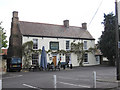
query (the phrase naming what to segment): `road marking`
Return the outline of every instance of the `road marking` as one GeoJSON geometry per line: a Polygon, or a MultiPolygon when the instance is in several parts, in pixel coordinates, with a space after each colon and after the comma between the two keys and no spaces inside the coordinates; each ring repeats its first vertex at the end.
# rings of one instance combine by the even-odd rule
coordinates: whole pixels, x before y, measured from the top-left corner
{"type": "Polygon", "coordinates": [[[11,78],[20,77],[24,75],[17,75],[10,77],[5,77],[1,79],[7,79],[11,78]]]}
{"type": "MultiPolygon", "coordinates": [[[[21,84],[23,85],[30,88],[35,88],[36,89],[37,88],[38,90],[38,87],[35,87],[31,85],[25,84],[21,84]]],[[[39,88],[39,90],[44,90],[40,88],[39,88]]]]}
{"type": "Polygon", "coordinates": [[[119,83],[120,81],[115,80],[103,79],[97,79],[96,81],[100,82],[104,82],[113,83],[119,83]]]}
{"type": "Polygon", "coordinates": [[[90,86],[81,85],[71,84],[71,83],[59,82],[60,83],[68,85],[77,86],[79,87],[90,88],[90,86]]]}
{"type": "Polygon", "coordinates": [[[23,85],[28,87],[31,88],[38,88],[27,84],[23,84],[23,85]]]}

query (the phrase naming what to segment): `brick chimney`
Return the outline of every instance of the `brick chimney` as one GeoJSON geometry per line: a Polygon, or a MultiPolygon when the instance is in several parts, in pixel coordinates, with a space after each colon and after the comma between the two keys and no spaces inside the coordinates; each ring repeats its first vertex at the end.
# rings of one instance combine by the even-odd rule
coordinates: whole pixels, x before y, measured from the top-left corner
{"type": "Polygon", "coordinates": [[[9,40],[9,44],[8,53],[8,57],[14,57],[12,56],[19,57],[21,58],[22,56],[22,50],[21,52],[22,48],[21,49],[22,45],[22,37],[21,33],[19,29],[19,23],[18,12],[17,11],[13,11],[12,16],[13,14],[12,18],[11,27],[11,34],[9,40]]]}
{"type": "Polygon", "coordinates": [[[18,11],[13,11],[13,17],[18,18],[18,11]]]}
{"type": "Polygon", "coordinates": [[[13,15],[11,25],[11,34],[17,34],[18,32],[17,27],[18,29],[18,21],[19,23],[18,12],[17,11],[13,11],[13,15]]]}
{"type": "Polygon", "coordinates": [[[68,28],[69,26],[69,20],[64,20],[63,22],[64,26],[68,28]]]}
{"type": "Polygon", "coordinates": [[[82,23],[82,28],[86,30],[87,30],[87,23],[82,23]]]}

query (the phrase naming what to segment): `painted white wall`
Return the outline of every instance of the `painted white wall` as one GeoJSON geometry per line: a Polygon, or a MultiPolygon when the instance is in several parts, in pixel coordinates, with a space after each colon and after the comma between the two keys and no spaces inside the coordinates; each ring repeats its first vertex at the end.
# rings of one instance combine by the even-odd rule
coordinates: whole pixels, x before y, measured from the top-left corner
{"type": "Polygon", "coordinates": [[[120,26],[120,0],[118,3],[118,23],[120,26]]]}
{"type": "MultiPolygon", "coordinates": [[[[88,49],[91,47],[93,47],[94,49],[95,44],[95,40],[85,40],[71,39],[57,38],[47,38],[43,37],[45,38],[39,37],[31,37],[23,36],[22,39],[23,37],[22,43],[24,43],[29,41],[33,41],[33,39],[38,39],[38,49],[42,49],[42,46],[44,46],[46,51],[48,51],[50,49],[49,42],[52,42],[50,41],[55,42],[59,42],[59,50],[66,50],[66,41],[70,41],[70,43],[74,41],[75,43],[87,41],[87,45],[88,49]]],[[[90,63],[84,63],[84,66],[91,65],[96,65],[97,63],[95,57],[95,55],[91,53],[89,53],[88,56],[88,62],[90,63]]],[[[73,65],[74,66],[78,66],[79,65],[77,59],[77,55],[73,53],[71,53],[71,61],[73,65]]],[[[47,60],[49,61],[46,61],[50,63],[53,61],[49,59],[51,58],[49,57],[52,57],[52,54],[50,53],[49,52],[50,56],[47,55],[47,60]]],[[[61,62],[65,62],[65,56],[66,55],[62,56],[64,55],[61,55],[61,62]]],[[[57,63],[58,61],[60,56],[59,55],[58,53],[57,58],[57,63]]],[[[39,54],[39,61],[41,57],[39,54]]]]}
{"type": "Polygon", "coordinates": [[[105,57],[103,57],[103,61],[110,61],[105,57]]]}
{"type": "Polygon", "coordinates": [[[84,66],[93,65],[97,65],[97,62],[94,54],[92,53],[88,53],[88,63],[84,63],[84,66]]]}
{"type": "Polygon", "coordinates": [[[77,60],[77,55],[73,53],[71,53],[71,62],[73,66],[79,66],[79,64],[77,60]]]}

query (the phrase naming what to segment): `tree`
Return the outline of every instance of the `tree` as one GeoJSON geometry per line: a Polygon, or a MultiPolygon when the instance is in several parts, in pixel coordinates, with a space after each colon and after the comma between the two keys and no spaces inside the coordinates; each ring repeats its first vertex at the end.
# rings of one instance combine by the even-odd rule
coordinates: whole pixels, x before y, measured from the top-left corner
{"type": "Polygon", "coordinates": [[[22,49],[23,63],[24,63],[23,68],[29,68],[30,64],[30,60],[32,60],[32,56],[33,48],[32,50],[33,45],[33,42],[31,41],[29,41],[25,43],[22,45],[22,49]]]}
{"type": "Polygon", "coordinates": [[[78,42],[78,44],[76,43],[71,43],[71,52],[75,53],[77,55],[77,59],[79,64],[79,66],[83,66],[83,63],[85,54],[91,52],[89,53],[94,53],[96,49],[97,48],[92,48],[92,47],[86,50],[84,50],[83,45],[83,43],[78,42]]]}
{"type": "Polygon", "coordinates": [[[111,14],[106,14],[108,15],[104,14],[104,22],[103,20],[104,27],[104,31],[102,33],[101,37],[99,39],[99,43],[98,41],[99,47],[100,49],[103,54],[104,57],[108,57],[107,58],[109,61],[110,66],[111,65],[115,65],[115,45],[116,47],[115,38],[115,15],[114,17],[113,13],[109,13],[111,14]]]}
{"type": "Polygon", "coordinates": [[[6,32],[4,32],[4,27],[3,29],[1,25],[2,23],[1,21],[0,24],[0,45],[1,43],[0,48],[4,47],[5,49],[7,46],[8,41],[6,40],[7,36],[6,37],[6,32]]]}
{"type": "Polygon", "coordinates": [[[32,60],[32,54],[39,53],[43,52],[42,51],[41,49],[37,50],[33,50],[33,41],[29,41],[25,43],[22,45],[22,51],[23,63],[23,65],[24,63],[23,68],[29,68],[30,66],[30,60],[32,60]]]}

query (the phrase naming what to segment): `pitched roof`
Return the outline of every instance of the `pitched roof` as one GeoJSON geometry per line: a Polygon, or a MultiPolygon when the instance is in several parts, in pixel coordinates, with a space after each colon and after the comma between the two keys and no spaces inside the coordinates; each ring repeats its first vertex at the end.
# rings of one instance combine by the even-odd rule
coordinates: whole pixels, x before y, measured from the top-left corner
{"type": "Polygon", "coordinates": [[[95,55],[103,55],[100,49],[97,49],[95,53],[95,55]]]}
{"type": "Polygon", "coordinates": [[[2,51],[0,54],[1,55],[7,55],[7,49],[1,49],[2,51]]]}
{"type": "Polygon", "coordinates": [[[56,37],[60,38],[58,37],[65,38],[71,38],[86,39],[90,39],[94,40],[94,39],[88,31],[81,28],[82,27],[69,26],[69,28],[68,28],[63,25],[57,25],[51,24],[39,23],[31,22],[19,21],[19,28],[22,34],[22,35],[35,36],[50,37],[56,37]]]}

